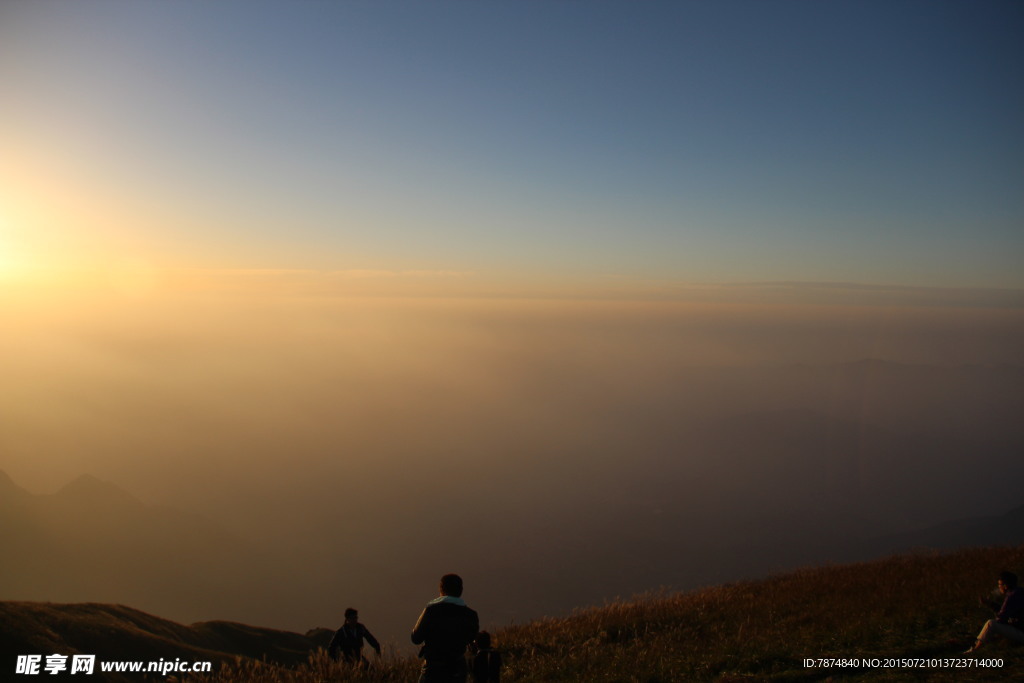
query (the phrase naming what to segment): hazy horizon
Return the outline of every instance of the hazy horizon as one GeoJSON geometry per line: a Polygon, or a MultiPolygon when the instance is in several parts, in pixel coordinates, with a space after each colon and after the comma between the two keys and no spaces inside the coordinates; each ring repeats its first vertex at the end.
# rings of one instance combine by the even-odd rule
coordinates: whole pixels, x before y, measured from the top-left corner
{"type": "MultiPolygon", "coordinates": [[[[93,289],[6,300],[2,311],[13,334],[0,340],[2,469],[23,489],[48,495],[85,472],[112,483],[148,504],[202,515],[240,544],[251,543],[267,556],[248,574],[257,591],[283,595],[251,605],[220,587],[191,607],[139,592],[133,605],[185,620],[226,618],[297,630],[327,625],[350,602],[358,605],[380,636],[402,643],[407,622],[434,589],[435,575],[457,569],[475,584],[472,596],[492,626],[554,613],[661,586],[689,587],[767,573],[799,563],[861,558],[863,539],[919,529],[950,519],[1000,514],[1022,503],[1001,458],[1024,442],[1017,419],[1024,394],[1024,318],[1011,294],[791,284],[701,288],[660,298],[448,296],[351,296],[316,275],[221,274],[214,285],[168,281],[139,294],[106,283],[93,289]],[[739,496],[744,506],[729,511],[721,502],[739,496]],[[977,488],[959,484],[976,467],[977,488]],[[571,589],[559,576],[573,573],[571,589]]],[[[12,597],[126,601],[120,579],[108,588],[19,589],[12,597]]]]}

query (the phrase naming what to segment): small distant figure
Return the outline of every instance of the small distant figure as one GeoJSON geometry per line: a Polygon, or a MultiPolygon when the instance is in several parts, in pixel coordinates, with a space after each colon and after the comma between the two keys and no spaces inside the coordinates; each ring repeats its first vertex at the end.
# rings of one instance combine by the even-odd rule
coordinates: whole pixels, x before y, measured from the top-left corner
{"type": "Polygon", "coordinates": [[[964,653],[969,654],[979,649],[984,642],[989,639],[993,633],[1016,642],[1024,642],[1024,590],[1018,589],[1018,578],[1016,574],[1005,570],[999,575],[998,584],[998,591],[1003,597],[1002,601],[990,601],[979,597],[979,603],[983,606],[988,607],[996,612],[995,618],[987,621],[978,635],[975,644],[964,653]]]}
{"type": "Polygon", "coordinates": [[[369,662],[362,655],[362,651],[364,640],[375,650],[377,656],[381,656],[381,649],[379,643],[364,625],[358,622],[358,611],[351,607],[345,610],[345,622],[335,633],[328,647],[328,653],[333,660],[341,659],[348,664],[364,666],[369,662]]]}
{"type": "Polygon", "coordinates": [[[473,683],[500,683],[500,674],[502,662],[500,653],[492,647],[490,634],[485,631],[478,633],[471,646],[471,650],[473,654],[471,672],[473,683]]]}
{"type": "Polygon", "coordinates": [[[419,656],[424,660],[419,683],[465,683],[467,675],[466,654],[468,645],[473,641],[479,630],[479,621],[477,613],[468,607],[462,598],[463,584],[462,578],[455,574],[447,574],[440,579],[440,596],[429,602],[419,617],[411,634],[412,642],[417,645],[423,644],[419,656]]]}

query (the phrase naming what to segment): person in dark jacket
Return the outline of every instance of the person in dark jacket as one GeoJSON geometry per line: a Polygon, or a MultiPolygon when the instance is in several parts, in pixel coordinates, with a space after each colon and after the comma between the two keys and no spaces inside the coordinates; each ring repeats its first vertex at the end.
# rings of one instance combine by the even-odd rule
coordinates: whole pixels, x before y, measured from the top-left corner
{"type": "Polygon", "coordinates": [[[419,682],[424,683],[464,683],[467,675],[466,656],[467,647],[479,631],[479,621],[477,613],[468,607],[462,598],[463,584],[461,577],[454,574],[446,574],[440,580],[440,596],[429,603],[419,617],[411,635],[412,643],[423,646],[420,651],[420,656],[424,661],[419,682]]]}
{"type": "Polygon", "coordinates": [[[473,654],[471,672],[473,683],[500,683],[501,657],[499,652],[492,647],[490,634],[483,630],[476,637],[471,646],[473,654]]]}
{"type": "Polygon", "coordinates": [[[995,618],[987,621],[978,635],[974,645],[964,653],[969,654],[977,650],[993,633],[1016,642],[1024,642],[1024,589],[1018,588],[1018,576],[1010,571],[1005,571],[1000,574],[998,581],[998,589],[1003,598],[1002,603],[989,601],[979,597],[980,604],[995,611],[995,618]]]}
{"type": "Polygon", "coordinates": [[[364,640],[374,649],[379,658],[381,651],[380,644],[362,623],[358,623],[358,611],[351,607],[345,610],[345,622],[335,633],[328,647],[328,653],[333,660],[343,659],[346,663],[364,665],[369,663],[362,655],[363,644],[364,640]]]}

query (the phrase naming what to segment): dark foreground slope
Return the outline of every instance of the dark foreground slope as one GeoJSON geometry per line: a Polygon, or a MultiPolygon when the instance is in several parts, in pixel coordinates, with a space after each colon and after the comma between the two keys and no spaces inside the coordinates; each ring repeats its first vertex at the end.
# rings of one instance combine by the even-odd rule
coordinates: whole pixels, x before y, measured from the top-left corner
{"type": "MultiPolygon", "coordinates": [[[[186,626],[124,606],[85,603],[69,605],[27,602],[0,602],[0,680],[8,680],[15,673],[17,655],[84,654],[97,655],[97,661],[173,661],[179,658],[184,661],[212,661],[216,670],[247,659],[264,660],[286,666],[295,666],[306,662],[311,651],[326,644],[324,631],[313,631],[305,635],[227,622],[204,622],[186,626]]],[[[109,680],[145,680],[141,675],[102,675],[98,669],[92,676],[66,674],[68,679],[109,680]]],[[[12,677],[26,680],[33,677],[12,677]]],[[[53,677],[42,672],[47,679],[53,677]]]]}
{"type": "MultiPolygon", "coordinates": [[[[810,568],[762,580],[728,584],[680,594],[649,596],[579,611],[566,618],[540,620],[499,630],[494,636],[507,661],[503,681],[615,681],[649,683],[669,681],[962,680],[1024,680],[1024,647],[997,641],[980,653],[982,658],[1002,660],[998,668],[963,668],[968,662],[960,656],[990,613],[976,605],[978,597],[993,590],[997,573],[1006,568],[1024,575],[1024,546],[967,549],[948,554],[902,555],[868,563],[810,568]],[[879,660],[879,666],[850,666],[843,668],[806,668],[805,659],[879,660]],[[913,660],[923,667],[884,668],[885,660],[913,660]]],[[[314,645],[310,637],[219,622],[184,627],[127,608],[96,605],[58,606],[4,602],[0,608],[0,638],[9,672],[11,646],[34,652],[105,652],[121,660],[176,656],[221,661],[204,680],[225,683],[256,681],[308,683],[315,681],[415,681],[416,662],[390,657],[366,671],[354,673],[330,665],[320,652],[306,663],[296,665],[314,645]],[[263,655],[281,665],[259,664],[254,658],[263,655]],[[231,664],[232,654],[247,656],[231,664]]]]}
{"type": "Polygon", "coordinates": [[[896,556],[874,562],[806,569],[766,579],[714,587],[681,594],[626,602],[581,612],[566,619],[542,621],[506,629],[499,635],[503,647],[509,651],[510,668],[524,680],[713,681],[777,680],[781,681],[840,680],[1024,680],[1024,647],[997,642],[978,653],[985,658],[1002,658],[1004,666],[996,669],[923,667],[886,669],[865,667],[823,670],[805,668],[806,658],[887,659],[955,659],[968,647],[990,612],[976,604],[978,597],[994,589],[997,572],[1007,567],[1024,576],[1024,546],[968,549],[945,555],[929,554],[896,556]]]}
{"type": "MultiPolygon", "coordinates": [[[[998,571],[1009,568],[1024,576],[1024,546],[967,549],[948,554],[935,553],[895,556],[874,562],[804,569],[766,579],[724,585],[678,594],[646,597],[579,611],[567,618],[541,620],[502,629],[494,635],[507,663],[502,681],[614,681],[644,683],[675,681],[727,681],[912,680],[945,681],[1024,680],[1024,647],[996,642],[981,652],[982,657],[1003,660],[1000,668],[941,668],[938,664],[968,664],[960,657],[990,613],[977,605],[977,598],[993,590],[998,571]],[[804,660],[813,658],[917,660],[926,665],[919,668],[848,667],[823,669],[805,667],[804,660]]],[[[234,674],[223,670],[216,679],[222,683],[255,680],[301,683],[324,680],[323,663],[316,663],[296,673],[248,669],[234,674]]],[[[415,681],[413,663],[397,662],[389,667],[336,679],[352,681],[415,681]]]]}

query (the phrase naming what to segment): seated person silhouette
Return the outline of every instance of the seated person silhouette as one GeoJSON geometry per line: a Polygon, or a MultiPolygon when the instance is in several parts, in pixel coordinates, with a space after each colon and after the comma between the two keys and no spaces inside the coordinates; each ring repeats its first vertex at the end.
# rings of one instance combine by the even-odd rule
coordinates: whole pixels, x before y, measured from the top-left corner
{"type": "Polygon", "coordinates": [[[987,621],[978,635],[974,645],[964,653],[969,654],[977,650],[995,634],[1016,642],[1024,643],[1024,590],[1018,588],[1018,576],[1010,571],[1005,571],[1000,574],[998,581],[998,590],[1002,597],[1001,603],[997,601],[988,601],[979,597],[980,605],[988,607],[996,612],[995,617],[987,621]]]}

